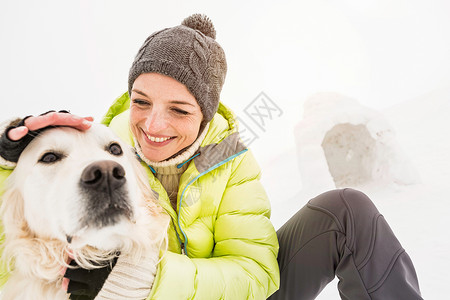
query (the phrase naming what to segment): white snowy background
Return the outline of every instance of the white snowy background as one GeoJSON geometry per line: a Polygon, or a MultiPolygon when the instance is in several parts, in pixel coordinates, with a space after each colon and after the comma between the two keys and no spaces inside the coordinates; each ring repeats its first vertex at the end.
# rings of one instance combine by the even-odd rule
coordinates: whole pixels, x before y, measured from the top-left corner
{"type": "MultiPolygon", "coordinates": [[[[50,109],[69,109],[78,115],[93,115],[98,121],[110,103],[126,89],[128,70],[138,49],[149,34],[161,28],[175,26],[192,13],[205,13],[214,21],[218,40],[225,50],[228,62],[228,73],[221,100],[232,108],[254,138],[251,147],[263,169],[263,181],[272,202],[274,224],[276,229],[317,193],[336,187],[332,174],[340,178],[343,185],[356,186],[368,194],[386,218],[415,263],[424,299],[446,299],[449,293],[450,267],[449,251],[450,179],[450,2],[443,0],[349,0],[275,1],[113,1],[3,0],[0,4],[0,88],[1,96],[0,120],[43,112],[50,109]],[[266,113],[263,126],[259,126],[252,120],[262,120],[248,114],[258,103],[261,91],[277,109],[271,116],[262,107],[259,113],[266,113]],[[322,141],[335,125],[342,125],[338,131],[331,131],[328,142],[322,147],[322,141]],[[373,146],[365,153],[360,145],[373,146]],[[327,159],[324,148],[330,151],[327,159]]],[[[335,280],[317,299],[339,299],[335,280]]]]}

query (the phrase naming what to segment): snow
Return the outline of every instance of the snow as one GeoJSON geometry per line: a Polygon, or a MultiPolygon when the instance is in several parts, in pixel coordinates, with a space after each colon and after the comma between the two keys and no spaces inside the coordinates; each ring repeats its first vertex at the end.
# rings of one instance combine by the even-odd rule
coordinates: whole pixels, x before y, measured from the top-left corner
{"type": "MultiPolygon", "coordinates": [[[[450,2],[446,0],[296,1],[229,1],[225,4],[206,0],[190,1],[91,1],[26,0],[4,2],[0,11],[0,37],[4,42],[0,48],[0,90],[3,94],[0,122],[12,117],[39,113],[52,109],[69,109],[77,115],[93,115],[98,122],[112,100],[126,90],[128,70],[137,50],[150,32],[175,25],[192,12],[205,13],[212,19],[217,30],[217,38],[227,54],[228,72],[221,98],[256,135],[251,147],[263,171],[263,183],[272,202],[274,225],[278,228],[312,197],[327,189],[334,188],[336,177],[339,185],[354,184],[369,195],[386,218],[415,263],[424,297],[428,299],[441,299],[450,293],[449,280],[450,261],[445,254],[450,252],[449,226],[450,158],[449,152],[450,80],[450,2]],[[262,131],[244,113],[244,108],[263,91],[281,108],[282,116],[273,118],[262,131]],[[329,152],[325,156],[322,141],[328,132],[329,138],[325,148],[329,152]],[[348,168],[341,165],[343,161],[354,163],[348,168]],[[318,91],[333,91],[326,96],[318,91]]],[[[318,299],[338,299],[334,281],[318,299]]]]}
{"type": "MultiPolygon", "coordinates": [[[[272,220],[277,229],[312,197],[330,188],[349,186],[360,189],[370,197],[386,219],[415,264],[424,299],[439,299],[450,292],[448,286],[450,263],[448,256],[450,245],[448,230],[450,223],[449,187],[450,175],[450,143],[449,139],[450,121],[450,89],[442,89],[410,101],[405,102],[380,111],[376,111],[362,106],[357,101],[332,93],[323,93],[314,95],[305,102],[304,114],[295,129],[297,148],[279,154],[271,160],[263,162],[263,183],[272,202],[273,209],[272,220]],[[333,180],[333,168],[343,171],[346,167],[333,161],[338,158],[342,161],[343,154],[338,153],[344,148],[347,152],[353,149],[359,158],[355,161],[346,160],[352,171],[344,175],[351,179],[346,182],[333,180]],[[323,148],[322,142],[333,129],[343,124],[334,134],[334,143],[323,148]],[[361,141],[365,145],[371,145],[370,152],[358,148],[361,141]],[[382,172],[373,172],[375,166],[383,166],[382,172]],[[361,182],[352,179],[352,175],[365,181],[361,182]],[[326,151],[335,152],[327,156],[326,151]],[[354,167],[357,163],[361,168],[354,167]]],[[[327,286],[318,299],[339,299],[335,281],[327,286]]]]}

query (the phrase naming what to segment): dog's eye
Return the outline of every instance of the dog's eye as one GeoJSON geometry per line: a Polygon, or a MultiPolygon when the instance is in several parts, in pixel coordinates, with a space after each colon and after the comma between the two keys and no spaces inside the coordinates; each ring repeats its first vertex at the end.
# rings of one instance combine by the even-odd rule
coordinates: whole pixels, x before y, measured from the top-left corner
{"type": "Polygon", "coordinates": [[[52,163],[57,161],[61,159],[62,157],[62,155],[52,152],[46,152],[39,160],[39,162],[46,163],[52,163]]]}
{"type": "Polygon", "coordinates": [[[118,156],[122,154],[123,153],[122,149],[120,145],[116,143],[113,143],[109,145],[108,150],[111,154],[118,156]]]}

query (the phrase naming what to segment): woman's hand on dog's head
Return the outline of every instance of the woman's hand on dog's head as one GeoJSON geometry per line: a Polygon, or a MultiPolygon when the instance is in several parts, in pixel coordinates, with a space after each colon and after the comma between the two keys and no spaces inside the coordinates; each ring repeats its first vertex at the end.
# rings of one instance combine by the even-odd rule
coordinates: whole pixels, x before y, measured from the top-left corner
{"type": "Polygon", "coordinates": [[[92,124],[93,118],[91,117],[80,117],[69,113],[61,112],[51,112],[38,116],[32,116],[25,119],[24,126],[20,126],[12,129],[8,131],[8,138],[13,141],[17,141],[23,138],[28,132],[40,129],[49,126],[67,126],[75,128],[79,130],[86,130],[90,128],[92,124]]]}

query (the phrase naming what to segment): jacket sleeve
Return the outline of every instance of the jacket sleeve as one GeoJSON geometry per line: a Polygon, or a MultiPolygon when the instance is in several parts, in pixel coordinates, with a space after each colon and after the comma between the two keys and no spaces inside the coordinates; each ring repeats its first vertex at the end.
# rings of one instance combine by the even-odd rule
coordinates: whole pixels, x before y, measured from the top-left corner
{"type": "Polygon", "coordinates": [[[218,209],[213,235],[215,244],[212,258],[190,258],[185,255],[168,252],[162,258],[152,291],[148,299],[206,299],[210,300],[221,299],[265,299],[279,288],[279,273],[277,260],[278,244],[276,233],[269,219],[270,215],[270,205],[266,194],[260,182],[260,170],[251,153],[248,151],[231,161],[231,174],[218,209]]]}
{"type": "MultiPolygon", "coordinates": [[[[13,170],[15,163],[9,161],[5,159],[0,155],[0,203],[1,205],[2,197],[4,192],[6,179],[7,179],[13,170]]],[[[7,269],[6,264],[0,261],[0,291],[3,286],[7,280],[9,276],[7,269]]],[[[2,253],[4,237],[3,232],[3,225],[0,219],[0,258],[2,253]]],[[[11,124],[11,120],[0,124],[0,138],[4,135],[6,128],[11,124]]]]}
{"type": "MultiPolygon", "coordinates": [[[[2,200],[2,198],[5,186],[5,182],[8,177],[11,173],[13,169],[4,168],[0,165],[0,203],[2,200]]],[[[0,262],[0,291],[6,282],[9,276],[9,272],[8,274],[6,263],[0,262]]],[[[3,225],[1,221],[0,223],[0,256],[1,258],[3,247],[4,236],[3,233],[3,225]]]]}

